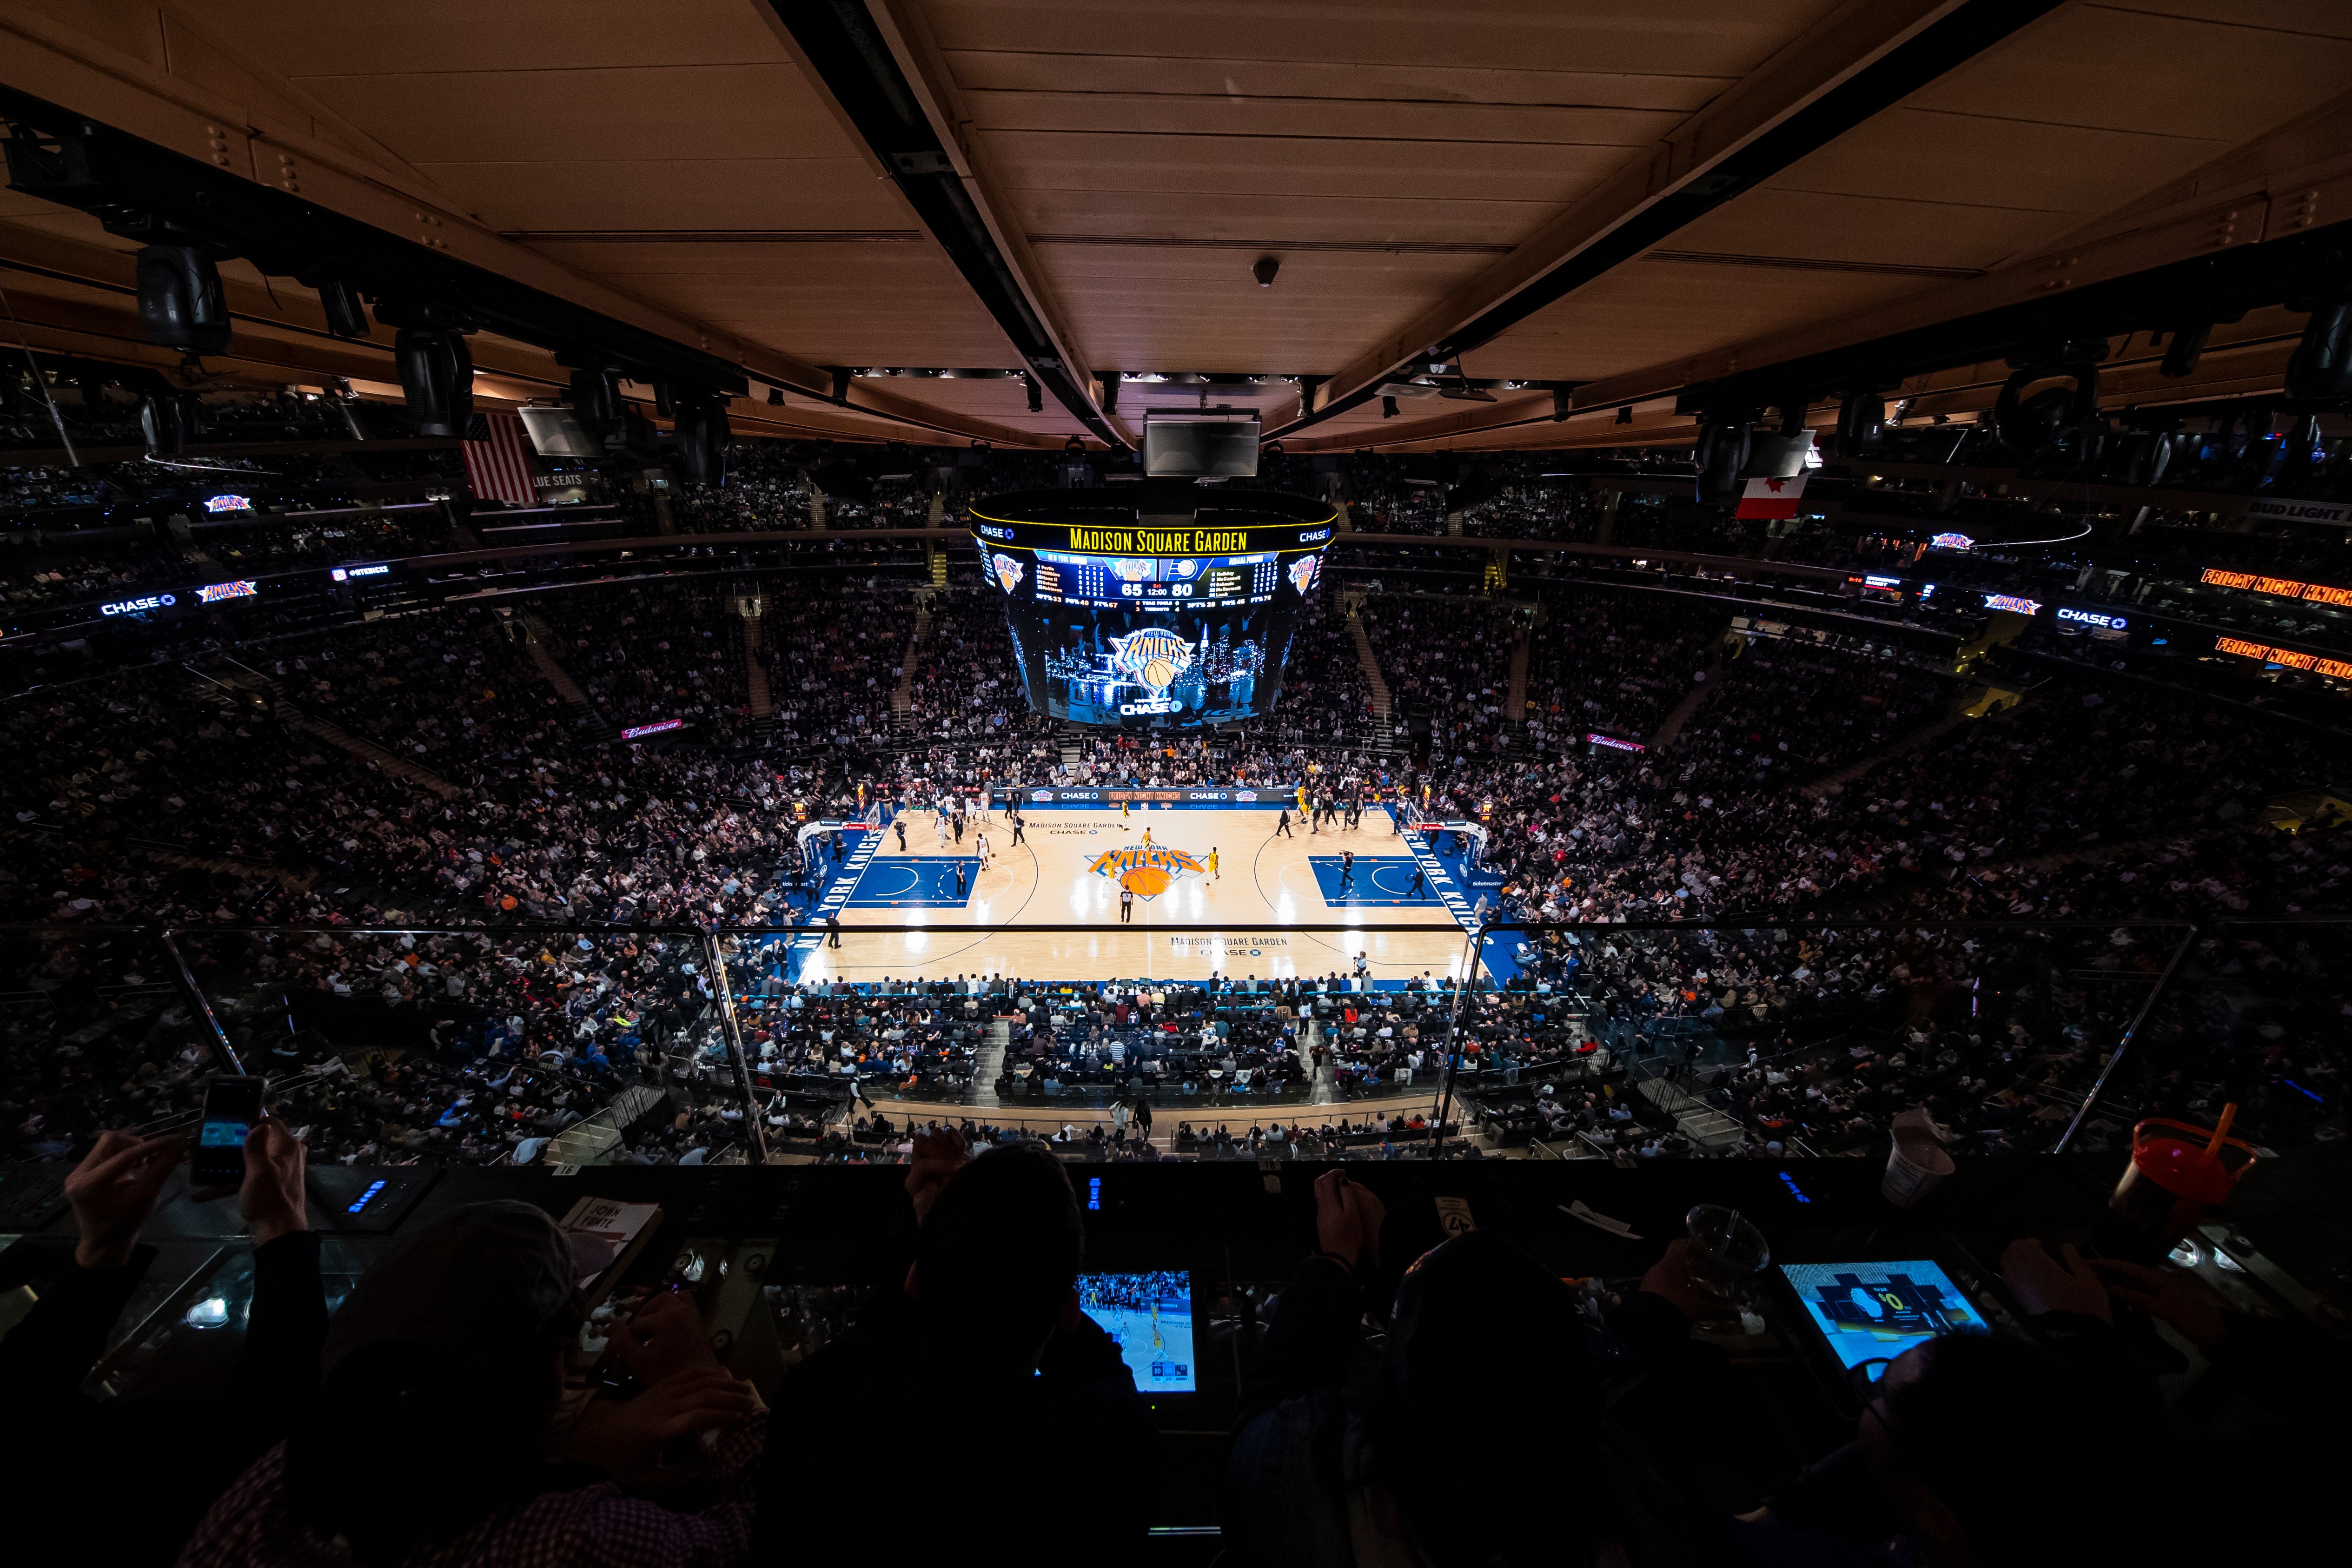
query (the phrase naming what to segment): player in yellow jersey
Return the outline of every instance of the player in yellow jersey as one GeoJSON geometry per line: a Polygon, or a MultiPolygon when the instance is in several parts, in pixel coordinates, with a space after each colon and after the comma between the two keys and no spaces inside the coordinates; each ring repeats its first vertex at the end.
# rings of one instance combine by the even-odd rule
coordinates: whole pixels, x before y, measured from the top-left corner
{"type": "Polygon", "coordinates": [[[1143,830],[1143,835],[1142,843],[1144,848],[1148,849],[1152,847],[1153,841],[1151,831],[1148,825],[1143,830]]]}
{"type": "Polygon", "coordinates": [[[1213,847],[1206,855],[1205,869],[1212,882],[1217,880],[1219,864],[1217,850],[1213,847]]]}

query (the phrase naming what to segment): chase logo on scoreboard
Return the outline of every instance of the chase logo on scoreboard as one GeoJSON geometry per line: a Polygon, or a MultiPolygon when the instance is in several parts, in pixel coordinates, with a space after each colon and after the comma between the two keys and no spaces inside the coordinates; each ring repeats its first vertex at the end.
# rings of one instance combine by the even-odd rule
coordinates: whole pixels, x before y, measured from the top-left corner
{"type": "Polygon", "coordinates": [[[1004,591],[1009,594],[1015,591],[1025,573],[1025,568],[1020,560],[999,551],[992,557],[992,565],[996,578],[1004,591]]]}

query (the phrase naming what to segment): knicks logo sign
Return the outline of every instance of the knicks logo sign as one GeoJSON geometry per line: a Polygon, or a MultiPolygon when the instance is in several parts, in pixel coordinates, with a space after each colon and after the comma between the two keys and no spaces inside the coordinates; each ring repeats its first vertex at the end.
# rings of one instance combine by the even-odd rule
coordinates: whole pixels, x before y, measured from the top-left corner
{"type": "Polygon", "coordinates": [[[1303,596],[1313,587],[1319,568],[1320,557],[1316,555],[1307,555],[1292,562],[1286,570],[1295,590],[1303,596]]]}
{"type": "Polygon", "coordinates": [[[1166,890],[1185,873],[1205,874],[1205,867],[1188,852],[1154,845],[1109,851],[1097,857],[1089,869],[1094,873],[1110,878],[1147,901],[1166,890]]]}
{"type": "Polygon", "coordinates": [[[1000,551],[992,556],[992,564],[996,577],[1005,592],[1013,593],[1024,576],[1025,569],[1021,561],[1000,551]]]}
{"type": "Polygon", "coordinates": [[[1114,665],[1155,695],[1163,694],[1193,662],[1195,650],[1180,635],[1163,629],[1151,628],[1112,639],[1114,665]]]}

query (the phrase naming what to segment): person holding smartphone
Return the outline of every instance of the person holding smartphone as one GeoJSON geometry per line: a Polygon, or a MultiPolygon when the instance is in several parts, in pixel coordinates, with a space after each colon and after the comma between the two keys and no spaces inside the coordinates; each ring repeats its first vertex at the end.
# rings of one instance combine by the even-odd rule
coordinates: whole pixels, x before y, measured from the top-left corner
{"type": "Polygon", "coordinates": [[[107,1336],[158,1253],[140,1235],[194,1140],[184,1132],[146,1138],[118,1131],[103,1132],[64,1184],[78,1235],[70,1261],[44,1281],[35,1308],[0,1343],[0,1471],[20,1496],[43,1500],[12,1527],[28,1562],[64,1555],[85,1563],[168,1562],[216,1496],[245,1467],[285,1434],[314,1385],[327,1322],[317,1237],[309,1228],[303,1197],[304,1145],[282,1122],[259,1114],[257,1105],[235,1156],[236,1179],[191,1193],[200,1202],[236,1194],[254,1248],[254,1289],[241,1354],[219,1393],[196,1398],[84,1399],[78,1391],[105,1350],[107,1336]],[[61,1532],[59,1552],[44,1553],[37,1538],[47,1529],[61,1532]],[[121,1490],[124,1477],[136,1477],[138,1505],[126,1509],[121,1490]]]}

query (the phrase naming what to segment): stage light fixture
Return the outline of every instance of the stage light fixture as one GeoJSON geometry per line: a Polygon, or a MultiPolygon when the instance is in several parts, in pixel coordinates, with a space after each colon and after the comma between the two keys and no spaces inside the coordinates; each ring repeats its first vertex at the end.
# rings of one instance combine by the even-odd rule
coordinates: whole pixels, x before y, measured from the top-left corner
{"type": "Polygon", "coordinates": [[[1022,377],[1026,395],[1026,404],[1028,412],[1034,413],[1042,413],[1042,387],[1034,376],[1024,372],[1022,377]]]}
{"type": "Polygon", "coordinates": [[[1263,288],[1271,287],[1278,272],[1280,264],[1277,258],[1268,256],[1258,259],[1253,266],[1252,274],[1258,286],[1263,288]]]}
{"type": "Polygon", "coordinates": [[[1083,439],[1073,434],[1066,439],[1065,449],[1066,453],[1075,455],[1082,455],[1086,449],[1083,439]]]}
{"type": "Polygon", "coordinates": [[[1633,422],[1633,410],[1632,405],[1620,405],[1613,423],[1617,425],[1628,425],[1633,422]]]}
{"type": "Polygon", "coordinates": [[[1381,398],[1381,417],[1384,419],[1395,417],[1400,413],[1396,398],[1391,395],[1381,398]]]}
{"type": "Polygon", "coordinates": [[[782,389],[772,386],[768,391],[766,402],[769,405],[778,407],[784,406],[785,401],[782,389]]]}
{"type": "Polygon", "coordinates": [[[1123,376],[1121,372],[1112,371],[1105,374],[1101,379],[1101,406],[1106,415],[1115,414],[1117,411],[1119,390],[1123,376]]]}

